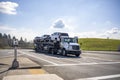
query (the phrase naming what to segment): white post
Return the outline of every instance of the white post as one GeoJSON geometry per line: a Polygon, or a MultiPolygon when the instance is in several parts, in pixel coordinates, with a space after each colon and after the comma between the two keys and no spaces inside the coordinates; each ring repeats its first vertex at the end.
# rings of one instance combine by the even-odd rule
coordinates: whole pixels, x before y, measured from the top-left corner
{"type": "Polygon", "coordinates": [[[14,50],[14,59],[18,60],[17,59],[17,47],[15,45],[14,50]]]}
{"type": "Polygon", "coordinates": [[[12,64],[12,68],[16,69],[17,68],[19,67],[19,62],[17,60],[17,52],[18,40],[15,39],[13,42],[14,48],[14,59],[12,64]]]}

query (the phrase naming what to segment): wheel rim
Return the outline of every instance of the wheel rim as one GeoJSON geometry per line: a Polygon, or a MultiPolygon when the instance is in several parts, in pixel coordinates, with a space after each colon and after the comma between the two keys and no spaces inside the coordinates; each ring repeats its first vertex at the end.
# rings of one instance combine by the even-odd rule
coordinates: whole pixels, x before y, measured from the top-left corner
{"type": "Polygon", "coordinates": [[[65,55],[66,54],[64,49],[63,51],[63,55],[65,55]]]}
{"type": "Polygon", "coordinates": [[[51,53],[54,54],[54,52],[55,51],[51,50],[51,53]]]}
{"type": "Polygon", "coordinates": [[[57,54],[60,54],[60,50],[59,51],[58,49],[57,54]]]}

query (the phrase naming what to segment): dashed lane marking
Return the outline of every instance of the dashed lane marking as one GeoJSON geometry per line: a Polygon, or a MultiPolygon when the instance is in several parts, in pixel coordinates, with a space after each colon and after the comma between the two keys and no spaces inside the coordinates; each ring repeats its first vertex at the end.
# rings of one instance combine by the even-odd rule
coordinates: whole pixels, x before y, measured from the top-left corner
{"type": "Polygon", "coordinates": [[[117,74],[113,75],[104,76],[94,77],[88,78],[76,79],[77,80],[99,80],[106,79],[115,78],[119,78],[120,76],[120,74],[117,74]]]}

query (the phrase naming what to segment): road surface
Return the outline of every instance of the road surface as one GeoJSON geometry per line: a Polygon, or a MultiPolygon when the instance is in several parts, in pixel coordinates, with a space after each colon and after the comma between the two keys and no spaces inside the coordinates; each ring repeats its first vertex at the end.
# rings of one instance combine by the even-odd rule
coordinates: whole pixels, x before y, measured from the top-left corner
{"type": "MultiPolygon", "coordinates": [[[[64,79],[65,80],[84,80],[89,79],[94,80],[92,79],[98,80],[96,79],[113,80],[120,80],[120,52],[96,52],[83,52],[80,57],[76,57],[73,55],[63,56],[59,55],[55,55],[44,53],[35,53],[34,50],[33,50],[22,49],[18,50],[18,53],[24,56],[25,56],[33,61],[37,63],[46,71],[51,74],[55,74],[64,79]]],[[[0,58],[8,56],[13,56],[12,52],[14,52],[11,50],[0,50],[0,58]]]]}

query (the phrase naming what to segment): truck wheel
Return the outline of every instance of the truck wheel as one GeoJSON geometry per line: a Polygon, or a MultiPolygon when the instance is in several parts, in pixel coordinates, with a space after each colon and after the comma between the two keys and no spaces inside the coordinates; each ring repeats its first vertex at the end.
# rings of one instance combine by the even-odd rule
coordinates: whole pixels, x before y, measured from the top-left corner
{"type": "Polygon", "coordinates": [[[38,51],[35,47],[35,51],[37,54],[38,51]]]}
{"type": "Polygon", "coordinates": [[[49,55],[51,53],[51,49],[49,49],[48,52],[49,55]]]}
{"type": "Polygon", "coordinates": [[[76,57],[79,57],[80,54],[75,54],[76,57]]]}
{"type": "Polygon", "coordinates": [[[51,50],[51,54],[54,54],[54,50],[52,48],[51,50]]]}
{"type": "Polygon", "coordinates": [[[48,53],[53,54],[54,54],[54,50],[52,49],[50,49],[49,48],[48,53]]]}
{"type": "Polygon", "coordinates": [[[64,48],[62,51],[62,55],[65,56],[67,56],[66,50],[64,48]]]}
{"type": "Polygon", "coordinates": [[[58,50],[56,49],[54,49],[54,54],[57,54],[58,52],[58,50]]]}
{"type": "Polygon", "coordinates": [[[62,55],[62,50],[60,48],[57,53],[58,54],[62,55]]]}

